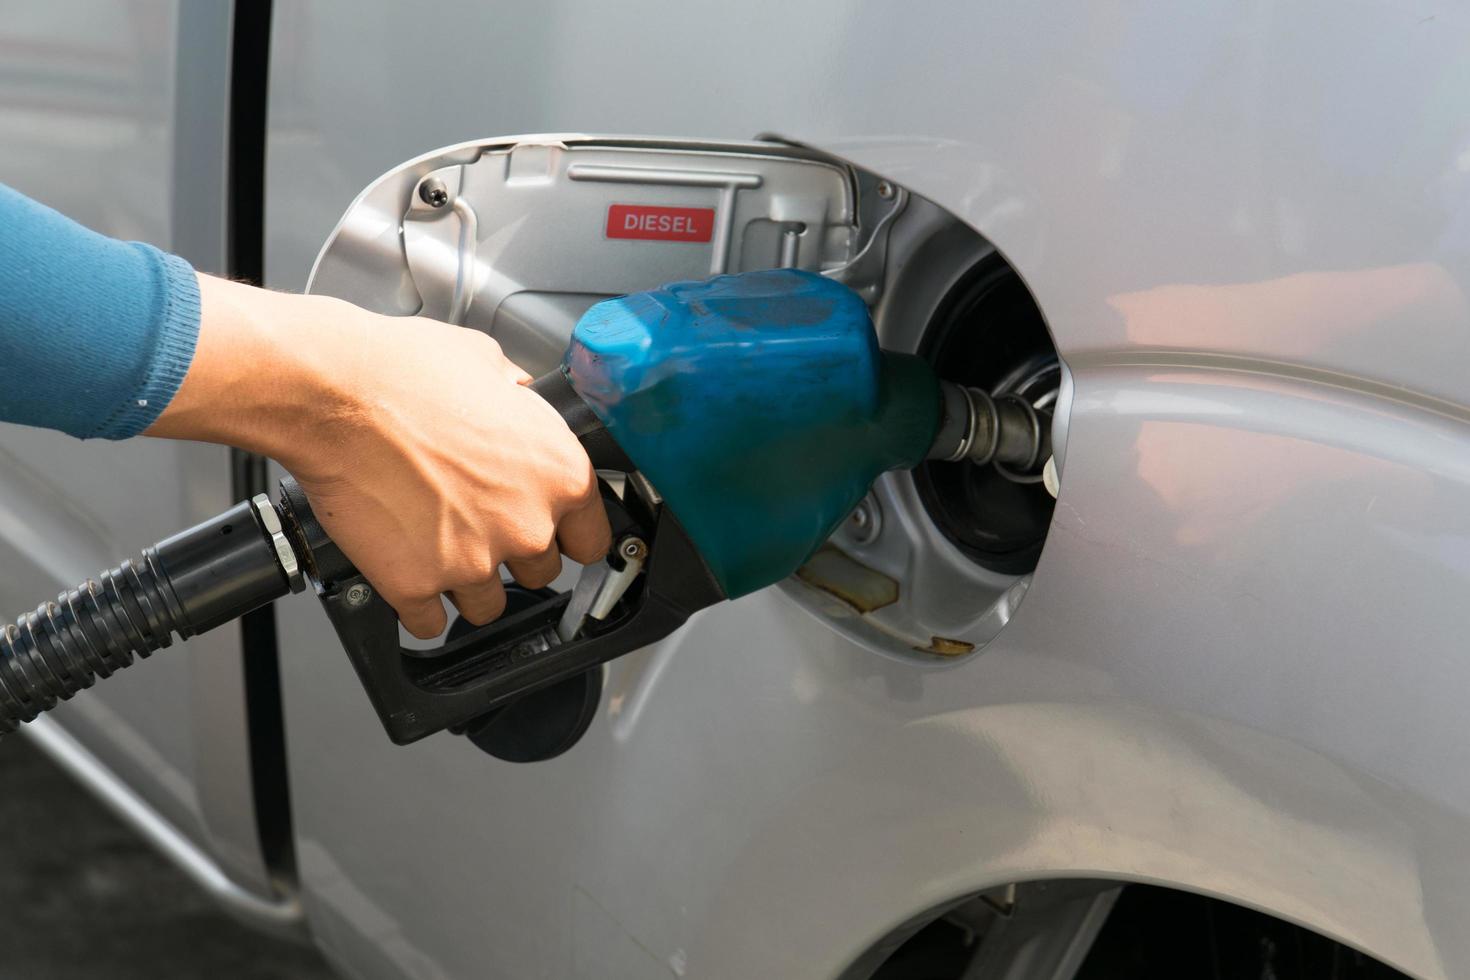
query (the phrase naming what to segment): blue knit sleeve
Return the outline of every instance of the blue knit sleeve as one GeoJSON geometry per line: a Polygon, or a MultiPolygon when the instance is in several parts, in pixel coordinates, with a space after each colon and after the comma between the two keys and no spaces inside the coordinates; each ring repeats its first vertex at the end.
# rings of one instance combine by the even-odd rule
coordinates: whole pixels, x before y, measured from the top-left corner
{"type": "Polygon", "coordinates": [[[57,429],[80,438],[122,439],[139,434],[157,418],[176,392],[193,357],[200,321],[199,293],[194,273],[188,262],[143,243],[118,241],[95,233],[0,184],[0,421],[57,429]]]}

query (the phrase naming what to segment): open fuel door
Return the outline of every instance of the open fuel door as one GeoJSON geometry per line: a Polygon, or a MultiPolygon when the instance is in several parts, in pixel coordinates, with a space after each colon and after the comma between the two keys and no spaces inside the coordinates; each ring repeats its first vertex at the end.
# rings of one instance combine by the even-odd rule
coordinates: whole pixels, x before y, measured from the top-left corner
{"type": "Polygon", "coordinates": [[[903,193],[889,185],[867,189],[853,168],[813,151],[778,143],[715,143],[573,136],[532,136],[461,144],[407,162],[373,183],[352,205],[318,257],[308,289],[390,314],[417,314],[486,331],[527,371],[539,375],[559,362],[574,323],[591,304],[609,296],[727,272],[790,267],[831,274],[872,298],[882,279],[882,231],[903,207],[903,193]]]}

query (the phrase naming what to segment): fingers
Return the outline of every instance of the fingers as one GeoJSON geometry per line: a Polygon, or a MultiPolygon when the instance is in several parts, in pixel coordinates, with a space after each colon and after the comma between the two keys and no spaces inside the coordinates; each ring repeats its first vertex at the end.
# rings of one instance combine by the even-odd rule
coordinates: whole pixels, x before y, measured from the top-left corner
{"type": "MultiPolygon", "coordinates": [[[[462,617],[475,625],[484,625],[499,617],[506,607],[507,598],[502,581],[497,576],[489,580],[456,587],[447,593],[451,601],[462,617]]],[[[421,639],[431,639],[440,635],[447,626],[447,618],[440,596],[429,598],[391,602],[401,624],[413,635],[421,639]]]]}
{"type": "Polygon", "coordinates": [[[506,607],[507,597],[503,584],[497,574],[489,580],[457,587],[449,593],[449,597],[463,618],[476,625],[484,625],[499,617],[506,607]]]}
{"type": "Polygon", "coordinates": [[[400,623],[413,635],[421,639],[431,639],[443,632],[447,624],[447,617],[441,601],[437,594],[429,598],[410,600],[406,599],[388,600],[397,614],[400,623]]]}
{"type": "Polygon", "coordinates": [[[553,548],[534,557],[525,559],[507,560],[505,564],[517,583],[529,589],[538,589],[547,586],[561,573],[561,556],[557,549],[553,548]]]}
{"type": "Polygon", "coordinates": [[[611,532],[606,512],[600,496],[594,496],[591,500],[566,515],[558,526],[557,539],[561,552],[573,560],[585,565],[598,561],[606,555],[611,545],[611,532]]]}

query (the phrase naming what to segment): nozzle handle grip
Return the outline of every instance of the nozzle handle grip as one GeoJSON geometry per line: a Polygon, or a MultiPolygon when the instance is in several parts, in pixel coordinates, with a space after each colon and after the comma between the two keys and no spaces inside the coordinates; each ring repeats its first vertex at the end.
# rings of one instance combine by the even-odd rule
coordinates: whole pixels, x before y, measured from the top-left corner
{"type": "MultiPolygon", "coordinates": [[[[445,729],[460,731],[525,695],[576,676],[600,664],[667,636],[695,611],[724,597],[673,515],[655,506],[635,518],[614,513],[626,504],[603,490],[612,523],[637,524],[650,552],[637,602],[603,631],[562,643],[555,630],[571,594],[550,597],[530,608],[469,631],[430,651],[401,647],[396,613],[324,532],[300,487],[288,478],[282,481],[281,513],[326,612],[390,738],[404,744],[445,729]]],[[[533,381],[530,387],[556,408],[598,469],[631,473],[635,467],[560,369],[533,381]]]]}

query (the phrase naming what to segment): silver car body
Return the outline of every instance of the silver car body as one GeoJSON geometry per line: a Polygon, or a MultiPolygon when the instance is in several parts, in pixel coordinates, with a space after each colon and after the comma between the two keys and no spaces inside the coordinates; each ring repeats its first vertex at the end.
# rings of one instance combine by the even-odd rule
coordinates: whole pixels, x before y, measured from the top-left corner
{"type": "MultiPolygon", "coordinates": [[[[205,673],[241,656],[234,636],[193,641],[70,705],[56,727],[268,908],[303,908],[309,931],[334,960],[359,977],[835,977],[898,925],[958,897],[1007,882],[1066,877],[1151,882],[1222,897],[1309,926],[1424,978],[1470,973],[1470,796],[1466,645],[1470,624],[1470,309],[1462,284],[1470,249],[1470,52],[1465,12],[1451,4],[1023,5],[470,3],[378,4],[278,3],[272,25],[265,229],[266,284],[302,290],[321,247],[364,186],[434,148],[514,133],[586,131],[734,141],[774,132],[878,173],[960,219],[1004,255],[1033,293],[1071,377],[1060,496],[1040,564],[1006,627],[976,654],[945,664],[890,655],[781,586],[704,612],[672,639],[612,666],[599,719],[572,753],[534,766],[503,764],[447,734],[401,749],[385,739],[321,611],[305,599],[278,608],[297,879],[273,886],[247,829],[222,818],[248,793],[229,685],[205,673]]],[[[16,607],[225,502],[212,449],[72,447],[43,434],[6,430],[4,545],[6,600],[16,607]],[[52,541],[61,513],[88,515],[96,540],[52,541]]],[[[158,85],[127,90],[126,111],[102,107],[116,83],[77,96],[82,120],[116,119],[109,168],[24,171],[25,160],[77,160],[87,153],[10,104],[0,177],[106,230],[181,248],[208,225],[177,188],[203,156],[155,159],[194,134],[173,43],[191,8],[143,2],[124,9],[126,64],[158,85]]],[[[69,19],[40,17],[53,42],[69,19]]]]}

